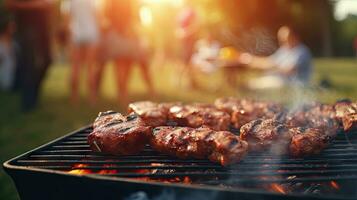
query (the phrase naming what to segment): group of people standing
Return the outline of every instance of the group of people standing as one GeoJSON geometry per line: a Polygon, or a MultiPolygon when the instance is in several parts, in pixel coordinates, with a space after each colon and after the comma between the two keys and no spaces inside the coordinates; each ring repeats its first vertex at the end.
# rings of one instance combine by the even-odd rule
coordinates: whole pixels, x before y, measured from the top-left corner
{"type": "Polygon", "coordinates": [[[78,87],[80,71],[83,65],[87,65],[87,83],[90,103],[94,104],[96,101],[103,71],[108,61],[114,61],[117,86],[118,90],[118,98],[122,104],[128,103],[128,83],[131,70],[134,63],[138,64],[151,94],[154,93],[152,82],[149,73],[149,62],[146,48],[135,28],[140,23],[136,14],[134,1],[128,1],[106,0],[101,1],[101,5],[96,5],[96,0],[67,0],[67,18],[72,42],[71,43],[72,70],[71,81],[71,101],[75,103],[78,99],[78,87]]]}
{"type": "MultiPolygon", "coordinates": [[[[7,54],[5,65],[9,66],[3,69],[10,69],[12,65],[16,65],[15,87],[22,91],[22,103],[24,111],[34,109],[38,101],[40,88],[52,60],[51,53],[50,24],[59,21],[52,20],[51,15],[56,13],[54,9],[59,8],[62,25],[56,24],[57,28],[62,26],[64,35],[69,35],[64,43],[68,43],[71,61],[70,90],[70,98],[73,105],[79,102],[79,84],[82,71],[86,70],[87,101],[91,104],[95,104],[99,95],[99,91],[103,72],[108,62],[113,60],[119,104],[125,105],[129,102],[128,91],[129,78],[134,64],[138,65],[151,97],[155,93],[149,70],[149,63],[152,56],[138,30],[140,26],[139,13],[139,2],[134,0],[123,1],[119,0],[5,0],[5,6],[14,16],[16,27],[15,37],[16,45],[12,44],[10,37],[14,31],[10,23],[3,27],[0,18],[0,54],[8,49],[8,46],[14,46],[13,51],[7,54]],[[16,57],[16,63],[11,61],[11,57],[16,57]]],[[[298,33],[286,25],[279,29],[277,36],[280,47],[273,55],[266,57],[256,56],[247,52],[239,52],[229,58],[230,65],[261,70],[267,72],[267,76],[252,81],[247,85],[253,89],[281,87],[292,83],[306,86],[309,82],[312,70],[310,50],[301,42],[298,33]]],[[[223,59],[226,63],[226,59],[219,56],[225,48],[221,48],[219,42],[208,32],[206,40],[198,40],[199,26],[198,16],[192,7],[186,6],[178,15],[178,26],[177,35],[182,46],[182,60],[184,64],[181,74],[188,78],[191,88],[197,88],[198,84],[194,76],[197,66],[200,71],[211,72],[220,67],[223,59]]],[[[5,85],[1,81],[12,82],[0,76],[0,85],[5,85]]],[[[228,71],[229,77],[237,78],[228,71]]]]}
{"type": "Polygon", "coordinates": [[[31,110],[36,107],[38,101],[40,88],[51,63],[51,30],[50,26],[54,21],[53,19],[56,8],[61,7],[61,16],[68,38],[71,66],[70,89],[71,87],[71,101],[76,104],[79,98],[79,82],[81,71],[86,69],[88,99],[91,104],[95,104],[98,96],[102,73],[108,61],[114,61],[115,67],[115,74],[118,91],[118,100],[125,105],[128,101],[128,83],[133,64],[137,63],[141,70],[142,74],[150,93],[154,93],[152,82],[149,73],[148,51],[137,33],[136,28],[139,21],[135,11],[135,1],[99,0],[5,0],[5,7],[14,17],[14,21],[16,25],[16,31],[14,35],[18,51],[16,62],[16,80],[14,85],[22,91],[22,106],[24,110],[31,110]]]}

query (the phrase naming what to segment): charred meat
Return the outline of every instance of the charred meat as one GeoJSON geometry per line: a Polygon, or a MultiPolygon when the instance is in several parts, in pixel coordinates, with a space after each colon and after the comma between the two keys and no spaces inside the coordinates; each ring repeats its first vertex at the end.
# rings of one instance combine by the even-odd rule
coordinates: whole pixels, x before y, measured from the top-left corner
{"type": "Polygon", "coordinates": [[[166,124],[167,120],[167,118],[168,108],[159,104],[153,102],[147,101],[142,101],[140,102],[136,102],[129,104],[128,108],[128,112],[131,113],[135,113],[140,116],[143,121],[148,125],[153,126],[162,126],[166,124]]]}
{"type": "Polygon", "coordinates": [[[342,123],[343,125],[344,131],[348,132],[353,130],[357,130],[357,113],[353,113],[355,114],[350,114],[343,117],[342,119],[342,123]]]}
{"type": "Polygon", "coordinates": [[[349,132],[347,131],[357,130],[357,102],[345,101],[340,101],[335,104],[336,116],[341,122],[343,127],[344,131],[349,132]]]}
{"type": "Polygon", "coordinates": [[[274,154],[286,154],[291,140],[292,134],[289,129],[289,128],[280,123],[276,120],[272,119],[258,119],[250,122],[242,126],[240,130],[240,139],[248,142],[250,151],[260,151],[267,150],[274,154]]]}
{"type": "Polygon", "coordinates": [[[177,105],[170,108],[169,113],[169,120],[174,122],[181,126],[185,126],[195,128],[202,127],[200,126],[208,127],[214,130],[228,130],[230,123],[230,115],[225,112],[221,111],[217,109],[212,105],[208,104],[193,104],[191,105],[177,105]]]}
{"type": "Polygon", "coordinates": [[[208,128],[203,128],[175,127],[164,126],[153,129],[153,136],[150,143],[153,149],[160,152],[179,157],[183,159],[188,158],[195,158],[202,159],[207,158],[213,162],[219,163],[224,166],[236,163],[238,163],[247,152],[248,148],[248,144],[244,141],[240,141],[239,137],[227,131],[215,131],[208,128]]]}
{"type": "Polygon", "coordinates": [[[141,151],[148,142],[151,135],[151,127],[147,126],[136,113],[129,114],[128,117],[116,112],[110,111],[108,112],[100,113],[93,125],[93,131],[89,134],[88,138],[88,142],[92,150],[96,152],[100,152],[115,155],[124,155],[135,154],[141,151]]]}
{"type": "Polygon", "coordinates": [[[327,147],[331,140],[336,136],[337,132],[333,127],[338,127],[335,125],[329,124],[330,129],[326,127],[328,123],[332,123],[335,121],[323,121],[325,120],[331,120],[327,118],[322,118],[319,122],[314,123],[320,123],[321,127],[317,126],[313,128],[309,127],[298,127],[290,128],[273,119],[264,120],[260,119],[252,121],[243,126],[242,125],[240,138],[248,142],[250,151],[260,151],[269,150],[270,153],[277,154],[288,154],[294,157],[302,157],[320,153],[323,149],[327,147]]]}
{"type": "Polygon", "coordinates": [[[287,126],[291,128],[299,127],[312,128],[319,128],[327,131],[332,135],[338,131],[339,127],[339,121],[336,116],[336,112],[334,106],[328,105],[326,104],[314,103],[304,105],[297,110],[293,112],[285,114],[284,116],[279,119],[282,124],[283,122],[287,126]]]}
{"type": "Polygon", "coordinates": [[[243,101],[248,101],[246,100],[242,100],[237,98],[231,97],[226,97],[224,98],[220,98],[215,100],[214,104],[217,108],[230,114],[234,112],[232,111],[239,110],[241,107],[241,105],[243,101]]]}
{"type": "Polygon", "coordinates": [[[230,97],[226,98],[220,98],[215,101],[215,106],[219,109],[228,113],[231,115],[231,122],[234,128],[238,129],[245,124],[251,121],[259,118],[263,118],[268,119],[272,118],[279,113],[284,112],[284,108],[282,105],[268,102],[260,101],[256,101],[245,99],[240,100],[240,99],[230,97]]]}
{"type": "Polygon", "coordinates": [[[332,138],[332,137],[325,133],[322,129],[314,128],[304,128],[298,127],[300,128],[293,128],[290,130],[294,133],[293,134],[289,148],[290,155],[294,157],[302,157],[316,154],[320,153],[323,149],[327,147],[332,138]]]}

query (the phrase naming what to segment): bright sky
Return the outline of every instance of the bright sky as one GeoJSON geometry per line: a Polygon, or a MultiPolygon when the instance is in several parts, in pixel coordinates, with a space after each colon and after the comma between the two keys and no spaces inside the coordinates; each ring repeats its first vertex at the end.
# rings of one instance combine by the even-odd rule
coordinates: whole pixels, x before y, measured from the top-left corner
{"type": "Polygon", "coordinates": [[[337,20],[341,20],[345,18],[349,13],[357,15],[357,0],[338,0],[337,4],[336,5],[335,12],[335,16],[337,20]]]}

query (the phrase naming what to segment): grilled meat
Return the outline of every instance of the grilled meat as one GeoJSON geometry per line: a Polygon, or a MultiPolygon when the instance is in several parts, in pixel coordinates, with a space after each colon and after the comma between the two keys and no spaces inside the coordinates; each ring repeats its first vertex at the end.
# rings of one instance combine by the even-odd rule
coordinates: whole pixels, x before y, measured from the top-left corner
{"type": "Polygon", "coordinates": [[[190,105],[177,105],[170,108],[169,113],[169,120],[176,122],[180,126],[184,126],[196,128],[203,126],[208,127],[214,130],[228,130],[230,122],[230,115],[225,112],[221,111],[217,109],[212,105],[208,104],[194,104],[190,105]]]}
{"type": "Polygon", "coordinates": [[[215,100],[214,104],[217,108],[230,114],[234,113],[232,112],[241,108],[241,103],[242,105],[243,101],[249,101],[247,100],[242,100],[237,98],[231,97],[226,97],[224,98],[220,98],[215,100]]]}
{"type": "Polygon", "coordinates": [[[339,127],[334,123],[334,121],[328,118],[323,118],[314,123],[322,125],[313,127],[298,127],[290,128],[273,119],[264,120],[260,119],[252,121],[241,127],[241,133],[240,138],[248,142],[250,151],[259,151],[268,150],[274,154],[288,154],[294,157],[301,157],[316,154],[320,152],[327,147],[332,138],[336,136],[337,132],[335,128],[339,127]],[[331,121],[324,121],[329,120],[331,121]]]}
{"type": "Polygon", "coordinates": [[[327,147],[332,138],[332,137],[325,133],[322,129],[314,128],[303,128],[299,127],[297,128],[293,128],[290,130],[294,133],[293,134],[289,148],[290,155],[294,157],[302,157],[316,154],[320,153],[323,149],[327,147]]]}
{"type": "Polygon", "coordinates": [[[336,116],[341,122],[343,127],[344,131],[349,132],[347,131],[357,130],[357,102],[345,101],[340,101],[335,104],[336,116]]]}
{"type": "Polygon", "coordinates": [[[220,98],[215,101],[215,106],[219,109],[226,112],[230,113],[231,117],[231,122],[234,128],[238,129],[245,124],[251,121],[256,119],[261,118],[267,119],[272,118],[279,113],[284,112],[284,107],[279,104],[271,103],[260,101],[256,101],[244,99],[240,100],[232,97],[226,98],[220,98]]]}
{"type": "Polygon", "coordinates": [[[224,166],[239,162],[246,153],[248,149],[248,145],[245,141],[241,141],[239,137],[227,131],[215,131],[208,128],[203,128],[173,127],[164,126],[153,129],[153,136],[150,143],[152,148],[160,152],[179,157],[183,159],[188,158],[195,158],[202,159],[207,158],[213,162],[219,163],[224,166]]]}
{"type": "Polygon", "coordinates": [[[135,154],[142,150],[146,144],[150,143],[152,147],[158,151],[182,158],[207,158],[214,162],[226,165],[238,162],[246,153],[249,145],[249,151],[270,151],[275,154],[289,154],[295,157],[300,157],[320,153],[336,135],[342,124],[346,131],[357,129],[357,104],[350,101],[341,101],[332,106],[327,104],[313,103],[304,105],[297,110],[289,113],[280,104],[242,99],[230,98],[217,99],[214,104],[194,104],[184,105],[180,103],[155,103],[147,101],[131,103],[128,109],[130,114],[125,116],[113,111],[101,112],[93,124],[93,131],[88,137],[88,142],[92,150],[117,155],[135,154]],[[240,138],[227,130],[232,126],[240,129],[240,138]],[[152,134],[151,127],[157,127],[152,134]],[[167,125],[182,126],[178,127],[167,126],[167,125]]]}
{"type": "Polygon", "coordinates": [[[344,100],[337,101],[334,105],[334,107],[336,111],[336,117],[341,119],[346,115],[352,114],[357,112],[356,110],[357,108],[357,103],[353,103],[352,101],[348,99],[344,99],[344,100]]]}
{"type": "Polygon", "coordinates": [[[339,121],[337,117],[336,118],[336,113],[334,107],[330,105],[317,103],[313,103],[306,105],[302,106],[299,110],[291,113],[286,113],[279,117],[279,121],[284,124],[290,128],[300,127],[311,128],[318,128],[327,131],[330,136],[336,134],[339,129],[339,121]]]}
{"type": "Polygon", "coordinates": [[[240,139],[248,142],[250,151],[259,151],[268,150],[275,154],[286,154],[291,140],[292,134],[288,128],[280,123],[276,120],[272,119],[258,119],[250,122],[242,126],[240,130],[240,139]]]}
{"type": "Polygon", "coordinates": [[[342,122],[344,131],[348,132],[353,130],[357,130],[357,113],[355,113],[347,115],[342,118],[342,122]]]}
{"type": "Polygon", "coordinates": [[[101,126],[105,125],[109,122],[112,121],[121,120],[123,116],[119,113],[115,111],[110,110],[105,112],[100,112],[95,120],[93,124],[93,127],[94,129],[101,126]]]}
{"type": "Polygon", "coordinates": [[[110,111],[108,112],[100,113],[93,125],[93,131],[89,134],[88,138],[88,142],[92,150],[96,152],[101,152],[114,155],[122,155],[135,154],[141,151],[148,142],[151,135],[151,127],[147,126],[137,115],[133,113],[128,115],[129,116],[124,116],[116,112],[110,111]]]}
{"type": "Polygon", "coordinates": [[[135,102],[130,104],[129,103],[128,110],[129,113],[133,112],[140,116],[143,121],[148,125],[153,126],[162,126],[166,124],[167,120],[167,118],[168,108],[159,104],[153,102],[147,101],[143,101],[139,102],[135,102]]]}
{"type": "Polygon", "coordinates": [[[332,118],[316,115],[311,115],[307,113],[302,112],[298,112],[298,113],[291,114],[282,119],[280,117],[280,122],[285,124],[287,127],[292,128],[302,127],[307,128],[317,128],[322,130],[326,132],[326,134],[331,136],[332,137],[333,137],[337,134],[340,129],[339,122],[336,118],[332,118]]]}

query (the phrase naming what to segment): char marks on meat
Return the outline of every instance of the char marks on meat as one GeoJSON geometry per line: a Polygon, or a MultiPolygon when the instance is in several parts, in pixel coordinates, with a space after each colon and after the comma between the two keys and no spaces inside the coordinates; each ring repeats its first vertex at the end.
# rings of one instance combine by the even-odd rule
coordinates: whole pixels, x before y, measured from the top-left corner
{"type": "Polygon", "coordinates": [[[347,131],[357,130],[357,102],[352,102],[348,100],[344,100],[346,101],[341,101],[336,103],[334,107],[335,107],[336,113],[336,117],[341,121],[344,131],[349,132],[347,131]]]}
{"type": "Polygon", "coordinates": [[[341,128],[346,132],[357,129],[357,103],[348,100],[340,101],[332,105],[317,103],[306,104],[289,113],[281,104],[228,97],[217,99],[214,104],[191,104],[185,105],[181,103],[155,103],[147,101],[137,102],[130,104],[128,110],[130,114],[126,117],[115,111],[101,112],[93,123],[93,131],[88,137],[88,142],[93,151],[116,155],[127,155],[139,153],[148,143],[157,151],[182,158],[194,158],[203,159],[207,158],[213,162],[227,165],[239,162],[248,150],[253,151],[269,151],[274,154],[287,154],[293,157],[302,157],[320,153],[336,136],[341,128]],[[228,131],[232,127],[240,130],[240,137],[228,131]]]}
{"type": "Polygon", "coordinates": [[[204,127],[208,127],[214,130],[228,130],[230,123],[230,117],[227,113],[217,109],[213,105],[209,104],[193,104],[191,105],[177,105],[170,108],[169,113],[169,120],[174,122],[181,126],[185,126],[189,127],[196,128],[204,126],[204,127]]]}
{"type": "Polygon", "coordinates": [[[256,119],[261,118],[267,119],[272,118],[276,115],[280,113],[284,112],[284,108],[282,105],[274,103],[261,101],[256,101],[245,99],[239,99],[231,97],[226,98],[220,98],[215,101],[215,106],[219,109],[228,113],[231,115],[231,122],[233,127],[240,130],[240,127],[249,122],[256,119]]]}
{"type": "Polygon", "coordinates": [[[150,143],[153,149],[160,152],[179,157],[183,159],[188,158],[195,158],[202,159],[207,158],[213,162],[219,163],[225,166],[239,162],[246,153],[248,149],[248,145],[245,141],[241,141],[239,137],[227,131],[215,131],[208,128],[171,127],[165,126],[163,127],[158,127],[153,130],[153,136],[150,143]]]}
{"type": "Polygon", "coordinates": [[[250,122],[242,126],[240,130],[240,138],[243,140],[248,142],[250,151],[259,151],[268,150],[274,154],[286,154],[288,146],[290,143],[292,134],[289,129],[289,128],[284,125],[273,119],[258,119],[250,122]]]}
{"type": "Polygon", "coordinates": [[[88,142],[92,150],[96,152],[101,152],[114,155],[126,155],[135,154],[141,151],[148,142],[151,135],[151,127],[147,126],[137,115],[133,113],[126,116],[116,112],[110,111],[108,112],[100,113],[99,115],[93,124],[93,131],[89,134],[88,138],[88,142]]]}
{"type": "Polygon", "coordinates": [[[322,129],[314,128],[303,128],[299,127],[297,128],[293,128],[290,130],[294,133],[292,138],[291,141],[289,148],[290,155],[294,157],[302,157],[317,154],[321,152],[322,150],[326,148],[331,140],[331,136],[325,133],[322,129]]]}
{"type": "Polygon", "coordinates": [[[128,107],[128,112],[131,113],[135,113],[141,117],[141,118],[147,125],[152,126],[161,126],[166,125],[167,120],[168,110],[169,108],[163,104],[160,104],[148,101],[142,101],[138,102],[130,103],[128,107]]]}
{"type": "Polygon", "coordinates": [[[298,110],[294,112],[284,114],[279,120],[280,122],[286,124],[290,128],[300,127],[311,128],[318,128],[323,130],[327,132],[331,136],[337,133],[340,128],[339,125],[339,121],[336,116],[336,112],[334,106],[325,104],[316,103],[312,103],[303,106],[298,110]]]}
{"type": "Polygon", "coordinates": [[[302,157],[317,154],[321,152],[325,148],[329,145],[330,141],[336,136],[336,132],[329,132],[325,129],[319,128],[299,127],[289,128],[286,126],[275,120],[271,119],[265,120],[259,119],[251,122],[241,127],[241,139],[247,141],[249,145],[249,149],[252,151],[260,151],[269,150],[270,153],[277,154],[287,154],[294,157],[302,157]]]}

